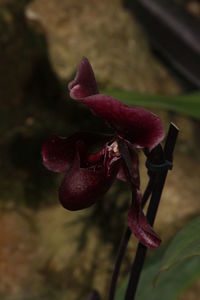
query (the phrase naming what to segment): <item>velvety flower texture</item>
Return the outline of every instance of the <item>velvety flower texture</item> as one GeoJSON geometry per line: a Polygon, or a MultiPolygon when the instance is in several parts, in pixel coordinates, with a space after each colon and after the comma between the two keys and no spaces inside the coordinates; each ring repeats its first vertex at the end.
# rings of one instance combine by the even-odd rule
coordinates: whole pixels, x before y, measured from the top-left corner
{"type": "Polygon", "coordinates": [[[135,148],[147,148],[150,150],[160,143],[164,136],[164,132],[162,124],[159,118],[152,113],[142,108],[134,108],[123,104],[118,100],[106,95],[100,94],[92,68],[88,60],[84,57],[79,64],[77,73],[75,78],[69,85],[70,94],[73,99],[85,105],[97,116],[104,119],[108,125],[114,129],[114,136],[106,136],[82,132],[77,133],[67,138],[54,136],[47,140],[42,149],[43,162],[46,168],[52,171],[65,174],[59,190],[59,198],[61,203],[66,209],[73,210],[77,210],[87,208],[100,199],[108,190],[116,177],[117,179],[130,182],[132,191],[132,204],[128,214],[128,224],[131,230],[141,243],[150,248],[154,248],[158,247],[160,243],[160,239],[148,223],[141,207],[140,179],[139,176],[138,157],[135,148]],[[132,163],[131,167],[132,173],[128,172],[119,149],[119,143],[125,144],[129,152],[132,163]],[[105,144],[95,153],[91,153],[90,149],[95,147],[102,138],[105,144]]]}

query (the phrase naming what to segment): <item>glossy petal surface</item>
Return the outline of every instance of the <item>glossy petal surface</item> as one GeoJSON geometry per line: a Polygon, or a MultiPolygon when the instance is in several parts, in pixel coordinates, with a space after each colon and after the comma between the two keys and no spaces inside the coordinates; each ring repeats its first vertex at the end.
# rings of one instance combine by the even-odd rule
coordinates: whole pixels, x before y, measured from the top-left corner
{"type": "Polygon", "coordinates": [[[86,151],[91,147],[98,145],[99,141],[104,142],[110,139],[110,137],[102,135],[97,133],[83,132],[78,132],[67,138],[65,137],[55,136],[55,135],[48,139],[43,145],[42,149],[42,153],[43,163],[45,167],[51,171],[60,173],[64,172],[68,170],[72,164],[75,155],[77,144],[78,142],[80,147],[79,152],[82,159],[86,155],[86,151]]]}
{"type": "MultiPolygon", "coordinates": [[[[117,171],[114,165],[108,176],[106,167],[102,165],[103,166],[96,165],[92,167],[88,168],[80,168],[80,159],[78,153],[77,153],[72,166],[70,170],[66,174],[60,187],[59,194],[59,198],[61,203],[66,209],[71,210],[78,210],[86,208],[90,206],[96,202],[110,187],[116,175],[117,171]]],[[[109,167],[111,168],[111,164],[109,167]]]]}
{"type": "MultiPolygon", "coordinates": [[[[159,143],[164,137],[164,131],[162,123],[160,119],[156,115],[145,109],[141,108],[137,108],[130,107],[122,103],[118,100],[113,98],[113,97],[101,94],[97,94],[97,89],[93,95],[92,93],[94,89],[92,84],[90,90],[89,88],[91,81],[91,76],[87,78],[85,75],[88,69],[87,65],[82,60],[79,66],[77,75],[74,81],[69,84],[70,94],[72,98],[84,104],[93,111],[93,113],[106,121],[112,127],[117,130],[120,135],[132,142],[135,146],[144,147],[151,149],[159,143]],[[82,67],[82,72],[78,71],[82,67]],[[86,70],[84,73],[84,67],[86,70]]],[[[94,76],[93,80],[96,78],[94,76]]]]}
{"type": "Polygon", "coordinates": [[[140,184],[139,167],[139,160],[138,155],[134,148],[130,143],[127,143],[131,159],[131,163],[132,161],[131,167],[133,171],[133,178],[130,180],[130,176],[128,172],[127,171],[124,161],[121,158],[119,170],[117,174],[117,179],[122,180],[120,181],[133,181],[135,186],[139,188],[140,184]]]}
{"type": "Polygon", "coordinates": [[[129,211],[128,216],[128,223],[129,227],[138,240],[145,246],[152,249],[159,247],[161,241],[159,237],[154,231],[152,227],[149,224],[139,204],[141,201],[140,191],[136,191],[135,195],[138,199],[133,199],[133,205],[129,211]]]}
{"type": "Polygon", "coordinates": [[[98,88],[94,74],[93,70],[87,58],[84,57],[81,61],[78,67],[77,73],[75,79],[71,82],[70,82],[68,87],[69,87],[71,97],[74,98],[74,95],[78,96],[78,98],[86,97],[92,95],[97,94],[99,93],[98,88]]]}
{"type": "Polygon", "coordinates": [[[54,172],[64,172],[70,168],[72,160],[74,159],[76,139],[72,138],[67,138],[56,136],[52,136],[50,139],[45,142],[42,148],[42,153],[43,163],[46,168],[54,172]]]}

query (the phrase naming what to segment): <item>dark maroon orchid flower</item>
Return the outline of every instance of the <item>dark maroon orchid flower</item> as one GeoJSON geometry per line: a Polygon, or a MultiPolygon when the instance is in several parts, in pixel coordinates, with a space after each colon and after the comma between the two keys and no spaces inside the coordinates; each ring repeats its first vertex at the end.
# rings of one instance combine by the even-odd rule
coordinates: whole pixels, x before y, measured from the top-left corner
{"type": "Polygon", "coordinates": [[[158,247],[160,243],[160,239],[148,223],[141,207],[141,200],[138,158],[135,148],[147,148],[150,150],[160,143],[164,136],[164,132],[162,124],[159,118],[152,113],[142,108],[134,108],[124,105],[120,101],[108,96],[99,93],[95,77],[91,65],[87,59],[83,58],[79,65],[76,77],[69,85],[70,94],[73,99],[87,106],[96,115],[104,119],[115,131],[114,136],[105,136],[105,143],[103,147],[95,153],[91,153],[90,148],[96,146],[99,139],[98,135],[80,132],[73,135],[68,138],[54,136],[43,145],[42,153],[44,166],[52,171],[57,172],[66,173],[60,187],[59,194],[60,201],[65,208],[71,210],[77,210],[89,207],[105,194],[112,184],[115,178],[125,181],[129,181],[131,185],[133,198],[131,207],[128,216],[128,225],[132,231],[142,244],[150,248],[154,248],[158,247]],[[119,150],[119,142],[125,144],[129,152],[131,159],[131,168],[133,172],[128,172],[124,163],[123,158],[119,150]]]}

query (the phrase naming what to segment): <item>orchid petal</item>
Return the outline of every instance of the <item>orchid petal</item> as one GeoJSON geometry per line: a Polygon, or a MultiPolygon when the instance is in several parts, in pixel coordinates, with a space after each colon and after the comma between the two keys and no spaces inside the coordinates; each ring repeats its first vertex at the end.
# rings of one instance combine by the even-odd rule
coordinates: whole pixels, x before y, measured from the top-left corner
{"type": "Polygon", "coordinates": [[[106,168],[102,167],[95,169],[95,167],[85,168],[80,168],[80,157],[77,151],[72,167],[66,174],[64,178],[60,187],[59,194],[59,198],[61,203],[66,209],[71,210],[78,210],[86,208],[90,206],[96,202],[99,198],[105,194],[110,187],[116,175],[116,170],[113,163],[113,171],[107,176],[106,172],[106,168]]]}
{"type": "Polygon", "coordinates": [[[92,95],[97,94],[99,93],[98,88],[93,70],[87,58],[83,57],[78,67],[77,73],[75,79],[71,82],[69,83],[68,87],[71,92],[71,97],[73,98],[77,96],[80,98],[92,95]]]}
{"type": "Polygon", "coordinates": [[[46,168],[54,172],[58,172],[60,173],[64,172],[69,169],[71,165],[71,161],[73,160],[75,152],[75,144],[77,141],[71,138],[67,138],[58,136],[53,136],[45,142],[42,148],[42,151],[43,163],[46,168]]]}
{"type": "Polygon", "coordinates": [[[120,161],[119,171],[118,171],[117,175],[117,179],[118,179],[125,182],[127,181],[134,182],[134,186],[139,188],[140,184],[139,167],[139,160],[138,155],[134,148],[130,143],[126,142],[126,143],[128,147],[132,163],[131,166],[133,170],[133,177],[134,178],[130,179],[130,175],[127,169],[123,160],[120,161]]]}
{"type": "Polygon", "coordinates": [[[159,247],[161,241],[159,237],[155,232],[148,222],[139,204],[141,201],[141,196],[139,191],[136,191],[135,195],[138,199],[133,199],[133,205],[130,209],[128,215],[128,224],[130,228],[133,233],[142,244],[148,248],[154,249],[155,248],[159,247]]]}
{"type": "Polygon", "coordinates": [[[121,134],[125,138],[127,139],[136,146],[141,147],[145,147],[151,149],[161,142],[164,137],[164,131],[162,123],[160,119],[156,115],[145,109],[137,107],[133,108],[126,105],[122,103],[118,100],[106,95],[99,94],[87,97],[79,100],[81,102],[86,105],[98,116],[102,118],[121,134]]]}
{"type": "Polygon", "coordinates": [[[71,167],[76,151],[76,147],[78,141],[79,143],[79,153],[82,160],[86,154],[86,150],[88,150],[88,148],[93,147],[99,144],[99,142],[104,142],[110,139],[110,136],[108,136],[96,133],[88,132],[78,132],[67,138],[65,137],[55,136],[55,135],[48,139],[43,145],[42,149],[42,153],[43,163],[45,167],[51,171],[61,173],[66,171],[71,167]],[[85,144],[87,145],[87,149],[86,148],[85,144]]]}
{"type": "Polygon", "coordinates": [[[136,146],[149,148],[150,150],[160,143],[164,137],[164,129],[161,120],[153,113],[145,109],[137,107],[130,107],[122,103],[118,100],[110,96],[99,94],[97,89],[96,82],[93,71],[87,59],[83,59],[79,65],[77,74],[75,80],[69,84],[69,88],[71,97],[87,106],[96,115],[103,119],[120,134],[136,146]]]}

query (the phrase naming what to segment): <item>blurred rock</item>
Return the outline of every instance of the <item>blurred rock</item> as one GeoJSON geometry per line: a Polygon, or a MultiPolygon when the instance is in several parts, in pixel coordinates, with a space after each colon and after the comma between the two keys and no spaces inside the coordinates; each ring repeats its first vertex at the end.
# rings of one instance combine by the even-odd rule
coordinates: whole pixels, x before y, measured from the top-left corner
{"type": "Polygon", "coordinates": [[[34,229],[35,226],[32,222],[33,214],[26,211],[25,215],[12,211],[8,212],[0,213],[0,274],[1,278],[0,285],[0,293],[1,299],[11,300],[16,299],[23,299],[24,295],[30,295],[33,297],[37,295],[37,291],[41,289],[40,281],[41,282],[40,274],[36,272],[39,263],[35,260],[34,248],[37,241],[36,233],[34,229]]]}
{"type": "Polygon", "coordinates": [[[7,133],[13,130],[15,133],[17,128],[23,126],[23,119],[30,117],[34,114],[34,110],[39,102],[40,107],[48,102],[50,108],[52,102],[60,99],[60,92],[58,82],[49,62],[47,49],[47,45],[43,29],[38,25],[32,26],[28,23],[24,13],[25,7],[31,1],[27,0],[20,1],[12,0],[5,0],[0,2],[0,55],[1,59],[0,70],[0,93],[1,105],[0,109],[1,119],[1,125],[0,132],[2,138],[7,133]]]}
{"type": "Polygon", "coordinates": [[[41,49],[38,43],[43,42],[35,36],[27,25],[24,15],[24,6],[26,1],[20,1],[19,5],[17,1],[13,1],[1,1],[0,6],[0,54],[1,56],[0,73],[1,80],[0,85],[0,98],[8,105],[7,101],[15,107],[21,103],[23,97],[24,89],[28,80],[32,75],[33,69],[41,54],[41,49]]]}
{"type": "MultiPolygon", "coordinates": [[[[122,221],[119,217],[119,212],[114,208],[114,214],[99,226],[99,219],[103,220],[104,216],[100,215],[92,220],[92,224],[87,226],[85,246],[80,248],[82,228],[91,221],[91,213],[94,208],[90,208],[86,210],[77,212],[70,212],[57,205],[45,207],[35,212],[25,209],[20,209],[1,212],[0,219],[0,275],[2,279],[0,283],[0,294],[4,300],[26,300],[27,296],[32,300],[38,299],[43,300],[63,300],[67,299],[78,300],[94,288],[99,290],[104,300],[108,292],[114,261],[114,257],[112,253],[112,242],[106,242],[106,235],[114,235],[120,240],[121,233],[109,225],[113,221],[120,222],[123,229],[127,216],[126,210],[121,211],[122,221]],[[104,240],[100,237],[104,235],[104,240]]],[[[169,173],[161,201],[156,221],[155,228],[165,244],[189,219],[200,214],[199,197],[199,188],[200,166],[192,159],[176,151],[173,171],[169,173]],[[191,181],[187,179],[189,173],[191,181]]],[[[132,236],[122,268],[122,274],[127,274],[137,243],[136,239],[132,236]]],[[[106,204],[114,199],[118,205],[123,203],[128,195],[122,190],[116,194],[118,183],[112,189],[102,203],[106,204]]],[[[140,156],[142,189],[147,179],[146,172],[143,162],[144,157],[140,156]]],[[[200,291],[198,283],[193,294],[190,290],[191,298],[200,291]]]]}
{"type": "Polygon", "coordinates": [[[120,0],[104,1],[86,0],[77,2],[69,0],[59,1],[59,6],[56,0],[35,0],[28,6],[26,14],[28,16],[36,15],[39,21],[45,29],[48,41],[51,61],[54,68],[59,76],[66,81],[71,78],[82,56],[88,57],[92,64],[98,79],[101,83],[107,86],[152,93],[161,93],[173,94],[179,92],[180,88],[175,81],[162,65],[158,63],[151,53],[144,34],[138,24],[134,22],[128,12],[123,8],[120,0]]]}

